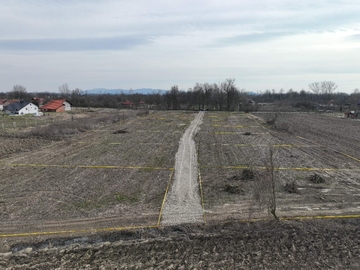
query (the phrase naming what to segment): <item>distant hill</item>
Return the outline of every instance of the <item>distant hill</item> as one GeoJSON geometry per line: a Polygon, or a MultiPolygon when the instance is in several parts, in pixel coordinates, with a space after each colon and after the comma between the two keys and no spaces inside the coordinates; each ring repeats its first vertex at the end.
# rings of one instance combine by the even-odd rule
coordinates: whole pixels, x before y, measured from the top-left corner
{"type": "Polygon", "coordinates": [[[164,94],[168,91],[167,90],[157,89],[147,88],[135,89],[131,90],[119,89],[113,89],[99,88],[95,88],[97,89],[84,90],[85,93],[90,94],[114,94],[112,95],[119,94],[153,94],[157,93],[164,94]]]}

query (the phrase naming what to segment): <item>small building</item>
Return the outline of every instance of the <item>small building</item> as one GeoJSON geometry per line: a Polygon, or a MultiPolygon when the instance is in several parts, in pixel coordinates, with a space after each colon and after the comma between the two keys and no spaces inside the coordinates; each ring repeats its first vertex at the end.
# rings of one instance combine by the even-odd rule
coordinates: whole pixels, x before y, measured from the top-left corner
{"type": "Polygon", "coordinates": [[[147,104],[143,101],[140,101],[138,104],[138,108],[144,109],[147,108],[147,104]]]}
{"type": "Polygon", "coordinates": [[[360,112],[350,111],[346,111],[344,114],[345,118],[347,118],[356,119],[357,117],[360,113],[360,112]]]}
{"type": "Polygon", "coordinates": [[[4,108],[13,103],[20,102],[20,100],[16,99],[9,99],[11,100],[6,100],[3,104],[3,111],[4,109],[4,108]]]}
{"type": "Polygon", "coordinates": [[[4,107],[4,103],[8,100],[4,99],[0,99],[0,111],[2,111],[4,107]]]}
{"type": "Polygon", "coordinates": [[[130,101],[125,101],[127,102],[121,102],[122,107],[125,108],[133,108],[134,107],[134,103],[130,101]]]}
{"type": "Polygon", "coordinates": [[[41,111],[44,112],[60,112],[71,111],[71,108],[72,104],[68,101],[64,99],[60,99],[62,100],[52,100],[47,103],[40,108],[41,111]]]}
{"type": "Polygon", "coordinates": [[[22,101],[21,101],[10,104],[4,108],[6,114],[22,115],[29,114],[38,115],[38,106],[37,106],[34,104],[22,101]]]}
{"type": "Polygon", "coordinates": [[[43,104],[44,106],[45,100],[44,98],[34,97],[31,99],[33,103],[38,104],[38,105],[40,108],[43,104]]]}

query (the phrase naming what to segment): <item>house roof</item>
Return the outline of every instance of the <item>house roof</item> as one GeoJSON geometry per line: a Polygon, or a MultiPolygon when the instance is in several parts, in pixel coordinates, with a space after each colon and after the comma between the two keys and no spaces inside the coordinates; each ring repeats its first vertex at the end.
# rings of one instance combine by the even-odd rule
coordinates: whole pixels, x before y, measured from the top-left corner
{"type": "Polygon", "coordinates": [[[7,106],[13,103],[19,102],[21,100],[15,99],[9,99],[11,100],[7,99],[9,100],[4,101],[4,106],[7,106]]]}
{"type": "Polygon", "coordinates": [[[128,101],[120,103],[123,105],[132,105],[135,103],[128,101]]]}
{"type": "Polygon", "coordinates": [[[16,102],[11,104],[5,107],[7,108],[4,108],[8,111],[18,111],[20,110],[29,104],[29,102],[25,102],[21,101],[20,102],[16,102]]]}
{"type": "Polygon", "coordinates": [[[62,100],[52,100],[47,103],[40,108],[42,109],[46,109],[55,110],[61,107],[65,101],[71,104],[71,103],[64,99],[60,99],[62,100]]]}

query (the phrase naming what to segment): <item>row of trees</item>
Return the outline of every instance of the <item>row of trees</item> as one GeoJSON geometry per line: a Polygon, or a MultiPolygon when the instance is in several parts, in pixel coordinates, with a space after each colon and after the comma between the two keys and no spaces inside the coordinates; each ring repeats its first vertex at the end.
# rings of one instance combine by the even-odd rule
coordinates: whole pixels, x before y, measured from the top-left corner
{"type": "Polygon", "coordinates": [[[180,90],[177,85],[172,86],[170,90],[163,94],[159,92],[157,93],[145,95],[141,94],[118,94],[114,95],[108,94],[89,95],[85,92],[78,88],[71,90],[68,84],[61,85],[58,92],[28,93],[23,85],[15,85],[11,91],[7,93],[0,93],[0,98],[30,100],[35,96],[48,100],[59,98],[69,99],[74,106],[83,107],[97,107],[122,108],[121,102],[130,101],[134,103],[135,109],[141,100],[155,109],[180,109],[203,110],[225,110],[229,111],[238,110],[254,110],[258,107],[251,102],[252,99],[258,103],[274,103],[291,105],[297,107],[303,106],[309,109],[313,108],[316,104],[326,104],[330,103],[342,105],[347,104],[357,107],[357,104],[360,100],[360,92],[357,88],[351,94],[335,92],[337,85],[330,81],[316,82],[309,84],[309,91],[302,90],[298,92],[291,89],[285,92],[282,88],[280,91],[270,90],[255,95],[251,95],[244,90],[237,87],[234,78],[229,78],[219,83],[197,83],[186,91],[180,90]]]}

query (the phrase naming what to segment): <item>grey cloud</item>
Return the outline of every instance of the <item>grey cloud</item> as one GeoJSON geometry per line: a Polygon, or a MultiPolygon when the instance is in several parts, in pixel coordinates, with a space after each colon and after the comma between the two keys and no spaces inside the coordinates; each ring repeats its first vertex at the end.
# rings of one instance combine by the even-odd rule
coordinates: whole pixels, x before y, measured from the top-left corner
{"type": "Polygon", "coordinates": [[[219,45],[227,45],[240,44],[258,42],[262,42],[275,39],[281,37],[291,35],[291,33],[287,32],[268,32],[266,33],[256,33],[252,34],[236,35],[236,36],[217,39],[216,44],[219,45]]]}
{"type": "Polygon", "coordinates": [[[135,46],[147,44],[151,42],[148,38],[144,37],[136,36],[124,36],[122,37],[91,38],[67,39],[60,39],[56,38],[52,39],[31,39],[9,40],[0,40],[0,50],[21,51],[89,51],[112,50],[124,50],[129,49],[135,46]]]}
{"type": "Polygon", "coordinates": [[[360,34],[356,34],[354,35],[348,36],[347,39],[349,40],[356,41],[360,41],[360,34]]]}

